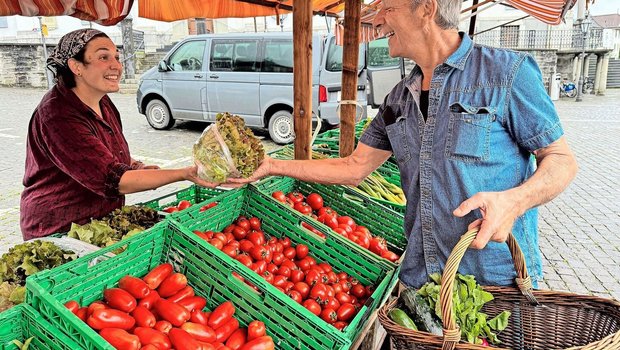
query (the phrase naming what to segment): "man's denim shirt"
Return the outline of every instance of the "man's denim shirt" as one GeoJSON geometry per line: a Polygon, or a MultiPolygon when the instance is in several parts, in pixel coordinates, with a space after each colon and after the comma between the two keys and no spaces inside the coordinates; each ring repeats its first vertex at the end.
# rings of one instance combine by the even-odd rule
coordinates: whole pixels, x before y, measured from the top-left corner
{"type": "MultiPolygon", "coordinates": [[[[449,255],[462,234],[466,232],[469,224],[482,215],[478,209],[460,219],[451,214],[462,202],[479,192],[503,191],[520,185],[532,175],[535,169],[535,162],[531,152],[549,145],[564,134],[553,104],[544,88],[540,71],[534,59],[528,54],[474,44],[468,36],[461,34],[462,42],[457,50],[434,70],[429,93],[428,119],[425,123],[419,108],[419,97],[421,85],[421,70],[417,67],[391,91],[360,141],[374,148],[392,151],[399,165],[402,187],[408,200],[405,219],[405,232],[408,238],[406,255],[401,268],[401,281],[409,286],[419,287],[426,282],[429,274],[442,271],[449,255]]],[[[491,242],[482,250],[469,249],[460,263],[459,272],[463,274],[473,274],[482,285],[512,285],[516,276],[507,244],[491,242]]],[[[537,223],[537,209],[531,209],[516,220],[512,231],[525,255],[528,271],[534,283],[542,278],[542,265],[538,242],[537,223]]]]}

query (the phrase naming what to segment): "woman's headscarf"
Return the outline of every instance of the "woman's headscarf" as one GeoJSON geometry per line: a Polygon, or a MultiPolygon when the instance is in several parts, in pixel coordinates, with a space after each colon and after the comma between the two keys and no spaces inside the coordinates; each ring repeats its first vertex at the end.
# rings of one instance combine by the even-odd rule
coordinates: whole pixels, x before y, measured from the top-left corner
{"type": "Polygon", "coordinates": [[[63,36],[58,43],[47,60],[47,68],[51,70],[56,75],[58,68],[64,67],[68,68],[68,60],[76,56],[87,44],[95,36],[102,34],[108,36],[104,33],[96,29],[88,29],[81,29],[70,32],[63,36]]]}

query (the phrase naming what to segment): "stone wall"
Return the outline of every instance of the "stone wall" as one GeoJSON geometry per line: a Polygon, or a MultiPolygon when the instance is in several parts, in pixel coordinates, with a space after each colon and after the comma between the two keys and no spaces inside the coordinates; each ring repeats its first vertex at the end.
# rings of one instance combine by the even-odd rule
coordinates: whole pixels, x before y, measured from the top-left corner
{"type": "MultiPolygon", "coordinates": [[[[13,87],[38,88],[47,88],[47,80],[45,74],[45,66],[43,49],[43,45],[27,44],[0,44],[0,61],[2,64],[0,67],[0,86],[13,87]]],[[[47,46],[48,52],[54,48],[47,46]]]]}

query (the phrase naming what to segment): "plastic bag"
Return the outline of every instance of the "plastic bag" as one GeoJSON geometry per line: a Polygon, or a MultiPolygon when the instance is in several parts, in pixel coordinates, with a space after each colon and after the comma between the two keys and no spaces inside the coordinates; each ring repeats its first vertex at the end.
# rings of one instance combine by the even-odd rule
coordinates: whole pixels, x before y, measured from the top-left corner
{"type": "Polygon", "coordinates": [[[198,176],[202,179],[209,182],[220,183],[225,182],[230,177],[240,177],[240,173],[236,168],[229,149],[220,133],[216,124],[210,124],[203,132],[193,147],[193,154],[194,162],[198,168],[198,176]]]}

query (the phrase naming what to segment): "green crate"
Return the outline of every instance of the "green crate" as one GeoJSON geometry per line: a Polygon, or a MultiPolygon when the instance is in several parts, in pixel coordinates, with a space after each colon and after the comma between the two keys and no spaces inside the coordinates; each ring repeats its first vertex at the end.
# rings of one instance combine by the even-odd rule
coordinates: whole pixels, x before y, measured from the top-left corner
{"type": "MultiPolygon", "coordinates": [[[[272,193],[279,190],[285,193],[298,190],[305,195],[315,192],[323,197],[325,205],[334,209],[341,215],[346,215],[351,217],[359,224],[368,228],[372,234],[385,238],[390,249],[402,256],[407,243],[404,233],[404,217],[399,213],[370,199],[345,186],[319,184],[300,181],[289,177],[268,177],[252,185],[280,207],[297,215],[304,216],[286,205],[270,197],[272,193]]],[[[337,234],[315,219],[309,217],[313,227],[326,229],[332,237],[336,236],[350,243],[352,248],[359,253],[367,250],[337,234]]],[[[394,268],[397,265],[385,259],[380,259],[394,268]]]]}
{"type": "Polygon", "coordinates": [[[29,349],[36,350],[68,350],[83,349],[47,321],[43,319],[39,313],[27,304],[20,304],[10,309],[0,313],[0,350],[15,350],[19,348],[12,341],[17,340],[23,343],[29,338],[33,337],[29,349]]]}
{"type": "MultiPolygon", "coordinates": [[[[201,213],[195,208],[184,211],[174,218],[188,233],[194,230],[206,230],[221,231],[240,215],[258,217],[262,223],[262,229],[267,236],[289,237],[294,244],[306,244],[317,261],[329,263],[338,272],[343,271],[355,278],[365,285],[372,284],[376,289],[365,305],[342,333],[300,305],[265,281],[261,277],[239,262],[229,257],[201,239],[195,238],[207,256],[219,256],[226,264],[225,271],[243,272],[254,277],[251,281],[265,295],[264,300],[259,300],[265,307],[263,314],[269,321],[265,322],[278,340],[278,348],[289,349],[337,349],[348,348],[359,334],[369,317],[384,301],[388,288],[394,281],[394,268],[384,263],[384,260],[369,252],[357,252],[350,249],[349,243],[341,244],[344,239],[322,238],[302,228],[302,222],[312,223],[312,219],[281,209],[279,205],[254,189],[246,188],[237,193],[236,198],[231,196],[220,201],[217,207],[201,213]]],[[[239,288],[245,288],[245,284],[239,284],[239,288]]]]}
{"type": "Polygon", "coordinates": [[[148,207],[157,210],[161,210],[170,206],[176,206],[182,200],[188,200],[193,204],[197,204],[215,196],[219,195],[228,191],[229,190],[215,188],[215,189],[198,186],[194,184],[189,187],[157,198],[149,201],[135,204],[148,207]]]}

